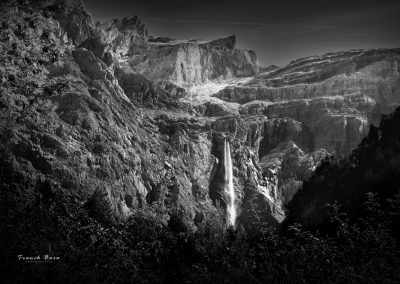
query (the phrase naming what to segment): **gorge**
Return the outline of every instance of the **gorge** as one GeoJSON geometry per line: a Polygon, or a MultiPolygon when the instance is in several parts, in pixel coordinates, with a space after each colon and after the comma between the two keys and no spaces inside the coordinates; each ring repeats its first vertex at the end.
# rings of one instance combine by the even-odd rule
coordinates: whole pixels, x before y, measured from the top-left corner
{"type": "Polygon", "coordinates": [[[190,41],[151,37],[138,17],[127,18],[96,26],[80,1],[31,1],[28,9],[11,0],[3,9],[2,52],[8,55],[2,59],[3,105],[10,112],[20,117],[22,108],[28,117],[13,130],[10,148],[15,161],[12,166],[19,177],[22,172],[27,184],[35,184],[38,177],[66,189],[77,188],[82,203],[98,188],[106,192],[117,218],[126,218],[145,203],[164,202],[182,212],[186,224],[195,231],[197,219],[212,218],[214,195],[233,182],[236,190],[229,190],[224,202],[233,211],[232,195],[236,194],[235,205],[240,213],[237,222],[245,224],[256,208],[266,222],[277,225],[284,220],[286,206],[323,158],[330,155],[344,157],[350,153],[366,134],[371,123],[377,125],[382,114],[389,114],[400,104],[399,49],[354,50],[299,59],[286,66],[262,70],[254,51],[237,49],[235,36],[207,42],[194,40],[190,41]],[[213,162],[217,159],[224,165],[229,164],[231,153],[233,169],[220,167],[213,162]],[[25,95],[11,96],[12,92],[21,93],[20,86],[28,86],[25,95]],[[14,54],[25,54],[16,61],[12,58],[14,54]],[[31,13],[41,8],[44,14],[31,13]],[[67,20],[72,14],[76,21],[67,20]],[[226,145],[225,136],[231,142],[226,145]]]}
{"type": "MultiPolygon", "coordinates": [[[[19,1],[9,0],[0,3],[0,110],[1,168],[0,173],[4,224],[13,223],[0,232],[6,239],[0,248],[18,247],[16,243],[27,244],[19,238],[17,232],[45,228],[53,231],[38,238],[31,236],[38,244],[28,253],[37,253],[44,249],[54,251],[62,244],[66,246],[64,257],[71,263],[79,263],[74,257],[85,259],[85,245],[96,252],[114,247],[126,259],[135,259],[132,247],[147,246],[136,259],[149,258],[155,263],[162,262],[156,255],[165,248],[153,237],[158,231],[175,230],[185,249],[194,243],[185,234],[206,233],[213,238],[218,235],[214,230],[221,223],[225,229],[246,234],[261,224],[280,230],[288,212],[288,206],[293,199],[302,201],[296,194],[324,161],[330,157],[345,158],[355,150],[372,126],[379,126],[382,115],[390,115],[400,104],[400,48],[351,50],[301,58],[281,67],[260,65],[255,51],[236,48],[236,36],[208,41],[153,37],[137,15],[104,23],[95,22],[80,0],[19,1]],[[120,238],[116,226],[122,230],[140,231],[138,239],[120,238]],[[63,233],[63,239],[74,240],[69,243],[55,241],[63,233]],[[84,236],[74,239],[72,229],[84,236]],[[20,216],[26,216],[26,222],[19,221],[20,216]],[[156,227],[152,231],[142,224],[156,227]],[[105,239],[101,249],[95,247],[105,239]]],[[[150,269],[144,264],[137,279],[152,283],[150,269]]],[[[193,263],[187,273],[202,271],[205,267],[193,263]]],[[[302,212],[308,210],[308,203],[298,205],[302,212]]],[[[398,161],[394,159],[387,168],[394,168],[398,161]]],[[[93,254],[88,262],[100,258],[93,254]]],[[[129,263],[130,274],[136,264],[129,263]]],[[[92,268],[102,270],[103,264],[92,268]]],[[[97,280],[89,275],[88,282],[97,280]]],[[[176,280],[180,277],[174,274],[171,279],[176,280]]],[[[230,247],[224,242],[220,248],[230,247]]],[[[229,251],[220,254],[229,257],[229,251]]]]}

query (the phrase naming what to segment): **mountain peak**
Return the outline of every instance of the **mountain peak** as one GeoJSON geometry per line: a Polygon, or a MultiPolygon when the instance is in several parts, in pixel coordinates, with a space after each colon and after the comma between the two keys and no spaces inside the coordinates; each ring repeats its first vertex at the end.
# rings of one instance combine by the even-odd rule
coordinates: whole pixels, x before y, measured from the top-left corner
{"type": "Polygon", "coordinates": [[[211,41],[210,44],[212,45],[224,47],[228,49],[235,49],[236,45],[236,36],[234,35],[231,36],[211,41]]]}

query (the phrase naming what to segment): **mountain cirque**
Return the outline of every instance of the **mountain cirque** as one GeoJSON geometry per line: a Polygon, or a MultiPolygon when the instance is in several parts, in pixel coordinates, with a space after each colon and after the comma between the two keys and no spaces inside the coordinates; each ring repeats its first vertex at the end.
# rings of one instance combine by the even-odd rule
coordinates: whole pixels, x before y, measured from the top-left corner
{"type": "Polygon", "coordinates": [[[171,214],[178,214],[188,230],[196,230],[196,225],[218,213],[214,200],[210,199],[217,187],[210,181],[222,174],[224,139],[231,143],[234,181],[240,223],[249,224],[255,214],[277,226],[285,217],[285,206],[326,155],[347,155],[367,133],[369,124],[378,122],[381,114],[389,113],[400,104],[399,49],[358,50],[328,54],[297,60],[284,67],[261,68],[254,51],[235,49],[236,37],[230,37],[209,42],[194,40],[186,41],[151,37],[138,16],[96,25],[80,1],[50,1],[6,1],[1,8],[0,78],[1,134],[4,166],[9,168],[10,174],[2,179],[3,186],[28,200],[33,199],[35,188],[43,197],[50,182],[50,192],[67,191],[83,206],[96,189],[106,192],[116,216],[123,218],[130,215],[135,209],[162,201],[171,214]]]}

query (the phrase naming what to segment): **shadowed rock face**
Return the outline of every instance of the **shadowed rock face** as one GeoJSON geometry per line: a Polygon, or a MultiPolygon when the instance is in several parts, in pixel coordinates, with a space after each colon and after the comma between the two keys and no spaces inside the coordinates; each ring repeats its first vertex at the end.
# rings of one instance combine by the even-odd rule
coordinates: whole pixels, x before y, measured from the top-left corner
{"type": "Polygon", "coordinates": [[[282,68],[271,67],[261,71],[254,51],[235,49],[236,37],[231,37],[208,42],[175,40],[167,38],[153,39],[137,16],[95,25],[80,1],[8,1],[2,8],[0,39],[0,96],[2,145],[2,163],[7,166],[7,176],[1,181],[5,184],[17,184],[24,189],[22,197],[28,199],[38,180],[50,182],[51,191],[61,190],[73,193],[79,203],[84,204],[97,188],[106,193],[116,216],[125,218],[138,208],[161,202],[172,212],[179,212],[189,228],[216,215],[213,194],[219,192],[220,177],[224,176],[216,159],[222,162],[221,149],[225,137],[230,141],[235,193],[239,210],[238,222],[249,226],[255,219],[278,225],[284,218],[284,206],[291,200],[303,181],[309,177],[323,157],[332,154],[347,155],[367,132],[369,124],[377,121],[380,114],[389,112],[400,102],[399,85],[398,50],[353,51],[297,60],[282,68]],[[221,90],[212,98],[207,97],[215,89],[221,90]]]}
{"type": "Polygon", "coordinates": [[[212,41],[208,44],[221,47],[229,49],[235,49],[236,43],[236,37],[234,36],[230,36],[230,37],[219,39],[212,41]]]}
{"type": "Polygon", "coordinates": [[[397,108],[394,113],[383,117],[379,127],[371,126],[368,134],[347,159],[337,160],[333,157],[324,161],[309,180],[305,182],[301,191],[297,194],[289,205],[290,212],[286,223],[301,223],[304,227],[330,229],[332,224],[329,219],[330,215],[330,210],[327,204],[333,204],[337,202],[340,206],[341,212],[345,213],[348,220],[358,219],[365,214],[366,195],[370,198],[374,195],[383,203],[382,208],[389,205],[385,205],[384,201],[395,200],[399,198],[400,171],[400,108],[397,108]]]}

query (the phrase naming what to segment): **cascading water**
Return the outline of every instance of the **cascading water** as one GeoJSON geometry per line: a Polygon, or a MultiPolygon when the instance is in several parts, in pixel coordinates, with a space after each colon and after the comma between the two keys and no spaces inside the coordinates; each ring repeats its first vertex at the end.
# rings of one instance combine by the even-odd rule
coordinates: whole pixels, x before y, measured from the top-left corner
{"type": "Polygon", "coordinates": [[[233,184],[233,175],[231,155],[229,142],[225,139],[224,148],[224,155],[225,177],[225,196],[228,196],[226,206],[227,214],[229,225],[235,227],[236,217],[235,194],[235,192],[233,184]]]}

